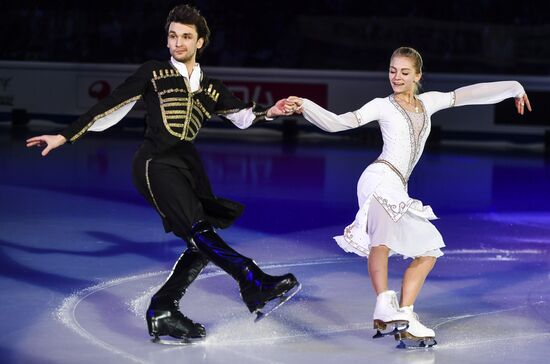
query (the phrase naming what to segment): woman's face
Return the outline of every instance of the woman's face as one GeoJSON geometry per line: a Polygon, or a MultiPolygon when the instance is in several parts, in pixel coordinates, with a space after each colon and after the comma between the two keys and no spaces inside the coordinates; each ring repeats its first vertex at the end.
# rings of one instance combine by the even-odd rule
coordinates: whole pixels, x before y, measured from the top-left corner
{"type": "Polygon", "coordinates": [[[415,82],[419,81],[421,77],[421,74],[416,72],[413,60],[409,57],[395,56],[390,60],[389,75],[390,84],[395,94],[412,94],[415,90],[415,82]]]}

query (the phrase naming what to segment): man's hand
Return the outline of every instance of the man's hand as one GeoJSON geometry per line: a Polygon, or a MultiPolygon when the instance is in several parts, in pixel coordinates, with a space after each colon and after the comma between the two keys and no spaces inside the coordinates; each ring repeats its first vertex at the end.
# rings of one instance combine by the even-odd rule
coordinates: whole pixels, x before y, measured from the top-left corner
{"type": "Polygon", "coordinates": [[[42,156],[46,156],[50,151],[66,143],[66,138],[59,134],[57,135],[43,135],[30,138],[26,140],[26,147],[45,147],[41,154],[42,156]]]}
{"type": "Polygon", "coordinates": [[[291,115],[296,112],[300,113],[301,111],[299,108],[301,105],[302,100],[295,96],[290,96],[289,98],[283,99],[278,100],[274,106],[269,109],[267,113],[267,117],[275,117],[280,116],[291,115]],[[299,105],[296,104],[299,100],[299,105]]]}

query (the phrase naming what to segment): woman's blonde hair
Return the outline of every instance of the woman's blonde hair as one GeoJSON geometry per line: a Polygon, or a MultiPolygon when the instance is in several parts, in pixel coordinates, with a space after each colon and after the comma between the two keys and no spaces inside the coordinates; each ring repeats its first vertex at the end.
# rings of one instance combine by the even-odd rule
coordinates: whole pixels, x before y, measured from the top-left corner
{"type": "MultiPolygon", "coordinates": [[[[422,74],[423,62],[422,58],[419,52],[413,48],[409,47],[398,47],[393,53],[391,57],[392,59],[397,56],[402,57],[406,57],[412,60],[415,70],[418,74],[422,74]]],[[[418,94],[421,88],[420,80],[417,82],[415,82],[415,89],[413,93],[418,94]]]]}

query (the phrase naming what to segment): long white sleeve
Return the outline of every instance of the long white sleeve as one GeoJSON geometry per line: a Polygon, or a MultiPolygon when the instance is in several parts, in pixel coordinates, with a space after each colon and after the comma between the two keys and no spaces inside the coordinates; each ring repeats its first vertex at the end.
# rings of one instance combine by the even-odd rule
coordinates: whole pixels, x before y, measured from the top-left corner
{"type": "Polygon", "coordinates": [[[455,106],[490,104],[494,104],[509,98],[513,98],[521,96],[525,93],[524,89],[520,83],[516,81],[498,81],[500,82],[480,83],[459,88],[455,90],[455,94],[456,98],[455,102],[455,106]]]}
{"type": "Polygon", "coordinates": [[[135,97],[129,100],[125,104],[114,111],[114,112],[107,114],[103,117],[96,119],[92,125],[88,130],[95,132],[99,132],[107,129],[118,123],[120,121],[128,114],[135,104],[140,97],[135,97]]]}
{"type": "Polygon", "coordinates": [[[240,129],[245,129],[251,126],[256,118],[256,116],[253,112],[251,108],[244,109],[237,111],[239,112],[231,113],[224,116],[228,119],[236,126],[240,129]]]}
{"type": "Polygon", "coordinates": [[[374,120],[374,118],[365,119],[362,112],[366,105],[359,110],[338,115],[325,109],[308,99],[304,98],[302,106],[302,115],[310,122],[323,130],[330,132],[336,132],[360,127],[370,121],[374,120]]]}

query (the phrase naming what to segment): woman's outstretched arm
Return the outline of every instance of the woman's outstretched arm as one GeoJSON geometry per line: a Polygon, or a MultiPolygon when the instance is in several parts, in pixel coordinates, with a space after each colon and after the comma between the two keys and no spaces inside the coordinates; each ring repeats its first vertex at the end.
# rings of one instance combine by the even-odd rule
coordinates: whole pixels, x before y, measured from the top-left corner
{"type": "Polygon", "coordinates": [[[341,114],[337,114],[325,109],[309,99],[296,97],[289,97],[288,100],[296,104],[296,112],[301,113],[307,120],[321,129],[328,132],[335,132],[357,128],[371,121],[378,119],[378,109],[374,103],[376,99],[368,103],[358,110],[341,114]]]}
{"type": "Polygon", "coordinates": [[[498,82],[480,83],[458,88],[455,92],[455,106],[490,104],[494,104],[502,101],[508,98],[515,98],[517,110],[519,114],[523,114],[525,105],[530,112],[532,110],[529,100],[522,85],[516,81],[500,81],[498,82]]]}

